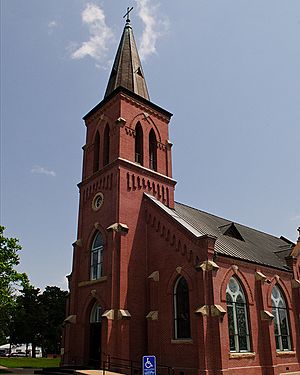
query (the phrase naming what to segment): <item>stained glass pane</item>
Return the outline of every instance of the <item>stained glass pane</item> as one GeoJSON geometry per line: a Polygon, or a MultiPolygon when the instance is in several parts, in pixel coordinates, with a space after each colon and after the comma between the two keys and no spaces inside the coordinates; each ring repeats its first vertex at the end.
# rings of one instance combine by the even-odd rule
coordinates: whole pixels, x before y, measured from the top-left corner
{"type": "Polygon", "coordinates": [[[272,310],[272,314],[273,314],[275,318],[274,321],[274,329],[275,335],[278,335],[279,333],[278,323],[277,310],[278,309],[274,308],[272,310]]]}
{"type": "Polygon", "coordinates": [[[280,327],[281,333],[282,335],[286,335],[288,334],[287,321],[287,317],[286,310],[280,309],[279,308],[279,313],[280,327]]]}
{"type": "Polygon", "coordinates": [[[289,341],[287,336],[282,336],[282,346],[283,350],[288,350],[289,348],[289,341]]]}
{"type": "Polygon", "coordinates": [[[280,295],[279,292],[278,288],[275,286],[274,286],[272,290],[272,297],[273,295],[274,299],[278,299],[279,295],[280,295]]]}
{"type": "Polygon", "coordinates": [[[247,343],[247,337],[245,336],[239,336],[239,351],[246,351],[248,350],[247,343]]]}
{"type": "Polygon", "coordinates": [[[279,336],[275,336],[276,344],[276,350],[280,350],[279,336]]]}
{"type": "Polygon", "coordinates": [[[238,334],[242,336],[247,335],[246,319],[244,306],[236,306],[237,319],[238,333],[238,334]]]}
{"type": "Polygon", "coordinates": [[[234,336],[232,335],[229,336],[230,346],[230,351],[236,351],[235,344],[234,336]]]}
{"type": "Polygon", "coordinates": [[[103,244],[103,239],[100,233],[98,232],[94,240],[92,248],[94,249],[96,248],[100,248],[98,247],[103,246],[104,242],[103,244]]]}
{"type": "Polygon", "coordinates": [[[227,292],[226,295],[226,302],[229,303],[233,302],[231,295],[227,292]]]}
{"type": "Polygon", "coordinates": [[[227,306],[228,321],[228,325],[229,335],[234,335],[235,332],[234,327],[234,322],[233,311],[233,307],[231,306],[227,306]]]}
{"type": "Polygon", "coordinates": [[[239,287],[235,279],[232,277],[231,279],[230,277],[229,284],[229,288],[232,293],[236,293],[238,291],[239,287]]]}

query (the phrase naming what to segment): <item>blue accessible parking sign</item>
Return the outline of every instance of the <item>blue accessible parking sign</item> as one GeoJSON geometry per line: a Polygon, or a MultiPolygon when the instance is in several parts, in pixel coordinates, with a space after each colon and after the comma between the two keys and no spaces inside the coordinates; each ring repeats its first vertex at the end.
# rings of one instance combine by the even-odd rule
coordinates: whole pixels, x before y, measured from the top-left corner
{"type": "Polygon", "coordinates": [[[156,357],[152,355],[147,355],[149,356],[143,356],[142,366],[143,368],[143,375],[156,375],[156,357]]]}

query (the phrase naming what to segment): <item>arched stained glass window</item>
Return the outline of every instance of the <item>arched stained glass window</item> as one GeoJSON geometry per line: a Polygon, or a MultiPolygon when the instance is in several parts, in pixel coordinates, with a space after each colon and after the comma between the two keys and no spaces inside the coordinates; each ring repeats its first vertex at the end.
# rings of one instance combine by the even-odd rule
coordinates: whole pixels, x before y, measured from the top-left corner
{"type": "Polygon", "coordinates": [[[240,284],[236,278],[231,277],[227,286],[226,293],[227,310],[228,320],[228,324],[230,347],[230,352],[246,352],[250,351],[250,342],[248,322],[248,311],[247,304],[244,292],[240,284]]]}
{"type": "Polygon", "coordinates": [[[110,131],[108,123],[105,128],[104,135],[103,152],[103,166],[107,165],[109,163],[110,151],[110,131]]]}
{"type": "Polygon", "coordinates": [[[154,130],[152,128],[149,134],[149,164],[150,168],[156,171],[157,169],[157,142],[154,130]]]}
{"type": "Polygon", "coordinates": [[[276,344],[276,351],[282,351],[291,350],[291,342],[289,324],[288,314],[285,300],[283,295],[279,287],[275,285],[272,290],[271,298],[272,304],[272,313],[274,316],[274,329],[276,344]]]}
{"type": "Polygon", "coordinates": [[[141,126],[139,122],[138,122],[135,129],[135,162],[140,164],[143,165],[143,131],[141,126]]]}
{"type": "Polygon", "coordinates": [[[95,280],[99,278],[103,275],[103,258],[104,244],[103,239],[100,233],[101,232],[97,232],[93,241],[91,251],[91,280],[95,280]]]}
{"type": "Polygon", "coordinates": [[[174,335],[175,339],[186,339],[191,337],[190,322],[189,296],[188,285],[184,277],[179,277],[176,282],[174,288],[174,335]]]}

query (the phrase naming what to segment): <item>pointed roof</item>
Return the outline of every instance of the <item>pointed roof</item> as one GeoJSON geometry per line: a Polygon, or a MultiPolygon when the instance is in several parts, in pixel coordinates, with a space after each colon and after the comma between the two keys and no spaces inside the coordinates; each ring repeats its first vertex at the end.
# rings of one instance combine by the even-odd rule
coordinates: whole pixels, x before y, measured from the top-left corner
{"type": "Polygon", "coordinates": [[[129,17],[127,17],[126,23],[124,29],[117,52],[110,76],[104,98],[108,96],[117,88],[121,86],[138,95],[148,100],[150,100],[145,79],[137,49],[129,17]]]}

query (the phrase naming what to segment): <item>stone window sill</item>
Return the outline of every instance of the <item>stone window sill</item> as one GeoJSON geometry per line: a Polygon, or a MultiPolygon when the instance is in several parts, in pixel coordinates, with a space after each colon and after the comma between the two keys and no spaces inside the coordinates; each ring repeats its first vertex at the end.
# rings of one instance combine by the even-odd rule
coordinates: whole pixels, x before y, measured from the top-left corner
{"type": "Polygon", "coordinates": [[[234,352],[230,353],[229,358],[232,359],[241,359],[250,358],[254,358],[256,354],[255,352],[245,352],[233,353],[234,352]]]}
{"type": "Polygon", "coordinates": [[[296,355],[296,352],[294,351],[278,351],[277,353],[276,351],[276,356],[279,357],[291,356],[292,357],[296,355]]]}
{"type": "Polygon", "coordinates": [[[94,280],[92,280],[82,281],[78,283],[78,287],[88,286],[103,282],[107,280],[107,276],[103,276],[98,279],[94,280]]]}
{"type": "Polygon", "coordinates": [[[193,340],[191,339],[173,339],[172,341],[171,339],[171,344],[193,344],[193,340]]]}

